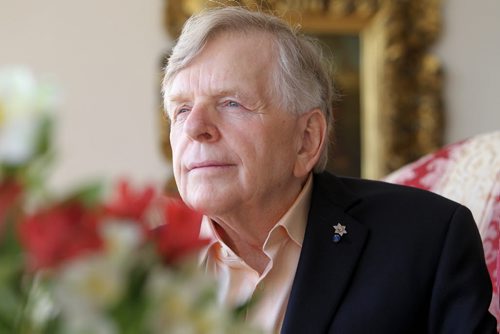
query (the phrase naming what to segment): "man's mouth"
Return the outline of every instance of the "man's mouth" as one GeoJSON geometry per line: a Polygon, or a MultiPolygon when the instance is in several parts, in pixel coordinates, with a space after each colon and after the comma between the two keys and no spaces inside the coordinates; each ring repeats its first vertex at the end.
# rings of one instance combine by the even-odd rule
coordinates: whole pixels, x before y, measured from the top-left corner
{"type": "Polygon", "coordinates": [[[214,168],[212,169],[232,167],[236,165],[230,163],[218,161],[214,161],[208,160],[206,161],[198,162],[187,164],[187,168],[189,171],[201,169],[207,169],[214,168]]]}

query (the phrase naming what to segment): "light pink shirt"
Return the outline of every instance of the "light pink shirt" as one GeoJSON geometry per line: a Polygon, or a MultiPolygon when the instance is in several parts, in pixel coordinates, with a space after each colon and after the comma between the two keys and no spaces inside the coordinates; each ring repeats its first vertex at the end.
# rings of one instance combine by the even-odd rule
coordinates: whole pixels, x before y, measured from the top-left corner
{"type": "Polygon", "coordinates": [[[261,328],[267,332],[278,333],[281,328],[298,262],[304,236],[312,189],[312,176],[309,176],[308,180],[297,198],[290,208],[271,230],[263,246],[263,251],[270,259],[269,263],[261,275],[249,266],[226,245],[215,230],[212,221],[204,216],[200,235],[213,239],[206,251],[202,256],[202,264],[207,271],[215,275],[219,283],[219,298],[222,303],[233,306],[246,303],[252,296],[256,296],[249,309],[246,318],[248,322],[261,328]]]}

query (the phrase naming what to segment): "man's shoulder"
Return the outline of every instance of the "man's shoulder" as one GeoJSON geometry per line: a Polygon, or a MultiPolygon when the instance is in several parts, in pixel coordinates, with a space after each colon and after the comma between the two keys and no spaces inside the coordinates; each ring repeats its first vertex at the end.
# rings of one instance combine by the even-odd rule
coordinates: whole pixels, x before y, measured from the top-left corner
{"type": "Polygon", "coordinates": [[[378,181],[335,176],[327,173],[315,175],[315,181],[313,190],[312,217],[319,217],[339,208],[348,216],[370,231],[370,246],[377,250],[405,249],[409,250],[421,248],[424,241],[430,255],[434,252],[438,253],[449,231],[468,231],[467,233],[477,234],[477,229],[470,211],[462,205],[431,192],[415,188],[378,181]],[[341,203],[343,196],[350,199],[341,203]]]}
{"type": "Polygon", "coordinates": [[[376,180],[372,180],[349,177],[335,176],[329,173],[322,173],[320,174],[315,174],[315,181],[314,185],[315,189],[323,195],[331,198],[335,202],[343,202],[346,209],[352,206],[368,206],[378,207],[382,209],[389,208],[404,208],[411,211],[417,210],[434,211],[438,210],[453,211],[462,205],[432,192],[412,187],[394,184],[376,180]]]}

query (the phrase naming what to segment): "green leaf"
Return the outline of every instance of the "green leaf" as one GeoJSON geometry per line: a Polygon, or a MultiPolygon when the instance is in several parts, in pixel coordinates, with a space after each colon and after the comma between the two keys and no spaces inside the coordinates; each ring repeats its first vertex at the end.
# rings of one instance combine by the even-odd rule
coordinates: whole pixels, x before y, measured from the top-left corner
{"type": "Polygon", "coordinates": [[[2,224],[6,224],[3,227],[3,231],[1,231],[0,238],[0,259],[4,258],[7,259],[13,256],[15,257],[22,253],[22,249],[19,241],[17,232],[15,219],[8,216],[2,224]]]}
{"type": "Polygon", "coordinates": [[[45,334],[54,334],[61,333],[62,328],[61,327],[61,321],[60,317],[56,317],[48,321],[48,322],[43,329],[42,333],[45,334]]]}
{"type": "Polygon", "coordinates": [[[0,333],[14,333],[14,324],[11,322],[12,318],[12,314],[5,314],[0,312],[0,333]]]}
{"type": "Polygon", "coordinates": [[[42,116],[35,141],[36,145],[34,150],[35,154],[34,155],[35,157],[40,156],[45,154],[51,150],[53,145],[52,146],[53,141],[52,134],[54,130],[54,120],[52,116],[48,114],[42,115],[42,116]]]}
{"type": "Polygon", "coordinates": [[[104,187],[101,181],[93,181],[85,184],[77,188],[71,192],[67,197],[67,201],[72,201],[74,200],[82,202],[85,205],[90,207],[101,203],[102,196],[104,187]]]}

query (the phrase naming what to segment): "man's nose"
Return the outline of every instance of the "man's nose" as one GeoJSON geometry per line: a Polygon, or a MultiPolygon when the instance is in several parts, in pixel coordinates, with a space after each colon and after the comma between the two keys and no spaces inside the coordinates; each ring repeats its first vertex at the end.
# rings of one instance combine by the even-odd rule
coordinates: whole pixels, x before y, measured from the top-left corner
{"type": "Polygon", "coordinates": [[[188,136],[194,140],[199,141],[214,141],[218,140],[219,136],[219,131],[217,125],[215,111],[208,106],[200,105],[194,105],[190,111],[188,116],[184,124],[184,130],[188,136]]]}

